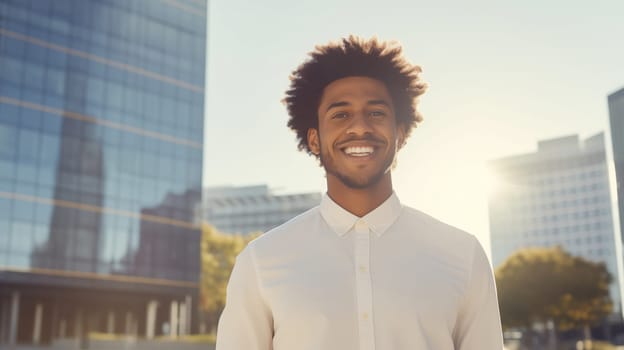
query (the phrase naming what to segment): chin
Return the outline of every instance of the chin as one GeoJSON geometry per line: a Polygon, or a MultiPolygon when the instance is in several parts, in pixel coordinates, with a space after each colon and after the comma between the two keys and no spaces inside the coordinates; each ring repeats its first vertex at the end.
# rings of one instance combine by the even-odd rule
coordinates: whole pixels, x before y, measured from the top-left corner
{"type": "Polygon", "coordinates": [[[364,178],[356,178],[342,174],[336,174],[336,177],[347,187],[354,189],[365,189],[374,187],[381,182],[381,181],[385,173],[386,172],[382,172],[375,175],[364,178]]]}

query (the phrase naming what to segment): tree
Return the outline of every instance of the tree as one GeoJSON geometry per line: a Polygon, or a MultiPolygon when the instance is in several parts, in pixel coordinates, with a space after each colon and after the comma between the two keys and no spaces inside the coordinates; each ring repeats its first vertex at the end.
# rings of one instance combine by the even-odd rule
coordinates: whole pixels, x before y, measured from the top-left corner
{"type": "Polygon", "coordinates": [[[534,323],[553,321],[558,330],[564,330],[584,327],[587,336],[589,327],[612,312],[613,306],[609,296],[609,287],[611,277],[604,263],[593,262],[569,254],[559,247],[553,248],[530,248],[517,251],[495,270],[502,323],[505,328],[523,327],[529,330],[534,323]]]}
{"type": "Polygon", "coordinates": [[[237,256],[247,244],[248,242],[257,237],[260,233],[255,233],[244,236],[240,235],[222,233],[205,222],[202,226],[201,249],[201,257],[200,306],[206,317],[207,329],[214,331],[221,313],[225,304],[227,284],[237,256]]]}

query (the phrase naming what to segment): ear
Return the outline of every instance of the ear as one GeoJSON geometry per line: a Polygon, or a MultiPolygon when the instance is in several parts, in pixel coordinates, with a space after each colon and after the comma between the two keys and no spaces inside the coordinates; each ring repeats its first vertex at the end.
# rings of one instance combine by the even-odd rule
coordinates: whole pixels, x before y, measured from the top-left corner
{"type": "Polygon", "coordinates": [[[318,130],[314,128],[309,128],[307,134],[307,143],[309,148],[311,152],[317,156],[320,154],[320,148],[318,134],[318,130]]]}

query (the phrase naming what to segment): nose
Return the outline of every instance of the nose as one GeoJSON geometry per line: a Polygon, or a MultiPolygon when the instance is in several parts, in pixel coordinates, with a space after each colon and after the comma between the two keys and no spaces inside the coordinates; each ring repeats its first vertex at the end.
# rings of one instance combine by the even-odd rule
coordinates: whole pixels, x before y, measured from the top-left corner
{"type": "Polygon", "coordinates": [[[347,132],[348,134],[361,135],[367,134],[372,132],[371,120],[364,112],[360,112],[355,114],[351,120],[351,122],[348,127],[347,132]]]}

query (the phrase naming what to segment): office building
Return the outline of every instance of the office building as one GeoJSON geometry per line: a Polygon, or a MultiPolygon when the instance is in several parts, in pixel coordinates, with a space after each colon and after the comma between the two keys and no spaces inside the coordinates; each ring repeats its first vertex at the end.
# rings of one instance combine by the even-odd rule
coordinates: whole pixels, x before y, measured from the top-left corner
{"type": "Polygon", "coordinates": [[[265,232],[287,221],[313,207],[320,205],[321,193],[312,193],[276,195],[265,184],[257,186],[235,187],[212,187],[204,190],[204,203],[203,216],[206,221],[221,231],[228,233],[240,233],[245,234],[253,232],[265,232]]]}
{"type": "Polygon", "coordinates": [[[610,119],[610,126],[613,154],[615,169],[619,219],[619,229],[621,240],[624,241],[624,87],[608,96],[608,103],[610,119]]]}
{"type": "Polygon", "coordinates": [[[174,336],[196,330],[196,309],[198,292],[200,231],[193,216],[201,196],[206,26],[206,0],[0,0],[0,344],[48,344],[64,337],[85,340],[90,332],[126,334],[149,338],[165,334],[174,336]]]}
{"type": "Polygon", "coordinates": [[[612,205],[604,133],[600,133],[581,141],[577,135],[539,141],[537,152],[508,157],[490,162],[490,169],[500,184],[489,196],[490,229],[493,265],[498,266],[518,249],[529,247],[545,247],[560,246],[571,254],[595,261],[604,262],[614,279],[610,287],[610,293],[614,303],[616,313],[621,313],[621,297],[620,286],[621,273],[618,269],[618,251],[615,246],[621,243],[614,232],[612,205]]]}

